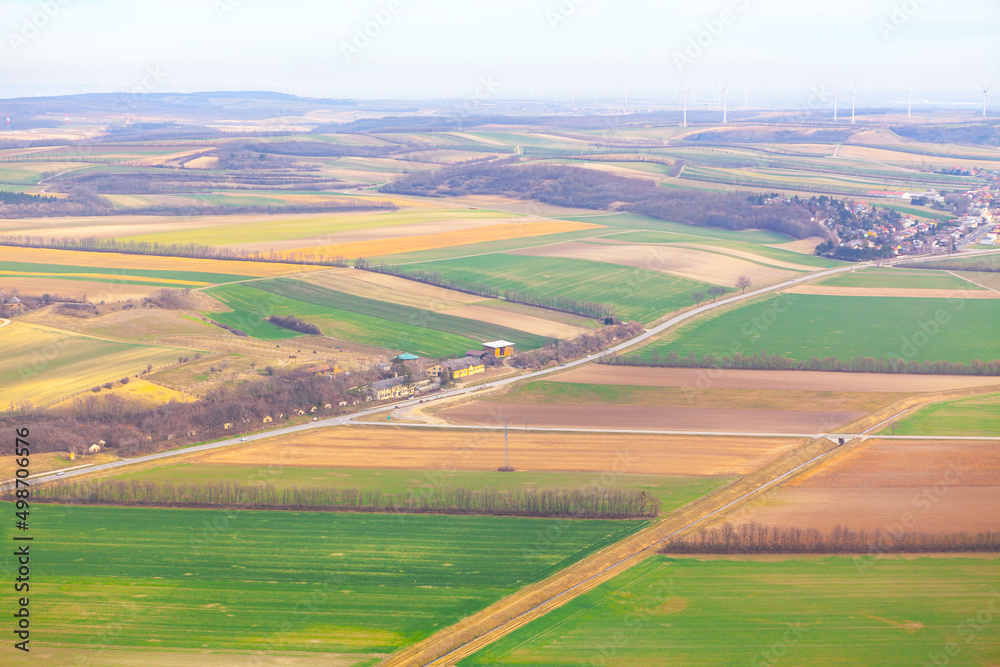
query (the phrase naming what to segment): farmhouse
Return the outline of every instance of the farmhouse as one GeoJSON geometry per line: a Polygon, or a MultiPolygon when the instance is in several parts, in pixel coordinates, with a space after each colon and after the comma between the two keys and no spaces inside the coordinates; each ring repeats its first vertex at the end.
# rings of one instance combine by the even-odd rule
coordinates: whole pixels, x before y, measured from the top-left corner
{"type": "Polygon", "coordinates": [[[438,364],[433,365],[427,369],[426,375],[430,377],[441,377],[447,374],[454,378],[460,378],[486,371],[483,361],[479,359],[468,357],[461,359],[447,360],[438,364]]]}
{"type": "Polygon", "coordinates": [[[483,344],[483,350],[489,357],[498,358],[512,356],[515,343],[503,340],[498,340],[496,341],[488,342],[483,344]]]}
{"type": "Polygon", "coordinates": [[[402,376],[388,379],[375,382],[368,386],[368,394],[370,399],[379,400],[412,396],[415,392],[414,386],[406,381],[402,376]]]}

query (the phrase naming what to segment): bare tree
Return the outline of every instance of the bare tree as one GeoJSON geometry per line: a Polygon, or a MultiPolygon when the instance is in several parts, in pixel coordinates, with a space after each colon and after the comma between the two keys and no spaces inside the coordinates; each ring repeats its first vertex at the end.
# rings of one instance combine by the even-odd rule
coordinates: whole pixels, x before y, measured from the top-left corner
{"type": "Polygon", "coordinates": [[[735,284],[736,287],[742,290],[742,293],[745,293],[745,291],[752,283],[749,277],[745,275],[740,275],[735,284]]]}
{"type": "Polygon", "coordinates": [[[705,293],[701,290],[697,290],[692,293],[691,298],[695,301],[698,306],[700,303],[705,297],[705,293]]]}
{"type": "Polygon", "coordinates": [[[726,289],[720,286],[713,286],[709,287],[707,291],[710,296],[712,296],[713,302],[717,299],[718,296],[725,295],[726,289]]]}

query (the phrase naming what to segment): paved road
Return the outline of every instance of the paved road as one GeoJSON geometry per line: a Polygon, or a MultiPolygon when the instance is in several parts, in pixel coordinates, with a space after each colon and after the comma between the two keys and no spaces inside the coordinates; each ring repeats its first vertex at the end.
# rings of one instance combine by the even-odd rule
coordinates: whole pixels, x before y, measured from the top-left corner
{"type": "MultiPolygon", "coordinates": [[[[713,310],[812,280],[854,270],[868,264],[849,265],[808,274],[759,289],[706,304],[670,318],[634,338],[592,355],[554,367],[496,380],[472,387],[461,387],[423,398],[410,399],[393,404],[385,404],[348,415],[316,420],[312,422],[150,455],[65,472],[60,476],[48,473],[31,477],[34,481],[43,482],[183,455],[194,452],[207,451],[245,442],[302,432],[310,429],[353,424],[358,418],[382,412],[389,408],[403,408],[426,404],[454,397],[492,390],[509,384],[543,376],[593,362],[602,357],[612,355],[638,345],[670,329],[713,310]]],[[[823,434],[772,434],[654,431],[658,434],[754,436],[768,435],[786,437],[816,437],[823,434]]],[[[903,258],[881,262],[885,265],[927,258],[903,258]]],[[[963,253],[963,256],[995,253],[999,251],[984,251],[973,253],[963,253]]],[[[629,433],[644,433],[644,431],[625,431],[629,433]]],[[[561,428],[554,431],[578,430],[561,428]]],[[[462,428],[455,425],[447,425],[452,428],[462,428]]]]}

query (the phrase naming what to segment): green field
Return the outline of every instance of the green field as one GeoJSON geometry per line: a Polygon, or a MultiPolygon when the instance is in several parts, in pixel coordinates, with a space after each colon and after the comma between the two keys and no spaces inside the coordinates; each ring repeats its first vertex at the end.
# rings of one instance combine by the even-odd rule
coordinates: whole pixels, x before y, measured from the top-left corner
{"type": "Polygon", "coordinates": [[[886,268],[884,269],[866,269],[859,271],[841,274],[819,281],[817,285],[870,288],[915,289],[980,290],[979,286],[943,271],[886,268]]]}
{"type": "Polygon", "coordinates": [[[697,357],[707,353],[730,357],[736,344],[744,356],[765,353],[803,361],[830,356],[842,360],[854,357],[892,358],[901,357],[907,360],[969,362],[976,359],[987,361],[1000,357],[996,336],[1000,321],[1000,301],[989,300],[929,298],[855,297],[816,295],[782,294],[764,298],[683,327],[679,332],[643,348],[635,353],[647,359],[655,352],[664,357],[675,351],[682,358],[693,352],[697,357]],[[934,320],[939,316],[947,321],[941,326],[934,320]]]}
{"type": "MultiPolygon", "coordinates": [[[[33,641],[43,646],[109,644],[117,648],[191,648],[359,653],[390,652],[419,640],[527,584],[538,580],[645,525],[639,521],[598,521],[299,512],[115,508],[44,505],[32,507],[33,553],[31,589],[33,641]]],[[[4,502],[1,509],[13,517],[13,505],[4,502]]],[[[9,554],[4,560],[9,578],[13,560],[9,554]]]]}
{"type": "Polygon", "coordinates": [[[485,256],[424,263],[412,266],[413,269],[440,273],[445,279],[455,279],[488,284],[501,290],[515,289],[546,297],[566,297],[580,301],[587,301],[614,305],[619,317],[647,322],[655,320],[680,307],[690,305],[690,292],[699,289],[707,289],[707,284],[675,277],[649,270],[587,260],[495,254],[485,256]]]}
{"type": "Polygon", "coordinates": [[[549,344],[551,339],[508,328],[411,307],[359,297],[292,279],[280,278],[241,285],[226,285],[206,291],[233,309],[232,313],[210,313],[212,318],[240,329],[257,338],[274,339],[301,335],[273,325],[263,319],[273,314],[299,317],[317,325],[326,334],[336,338],[434,357],[455,355],[480,346],[482,342],[502,338],[512,340],[525,351],[549,344]]]}
{"type": "Polygon", "coordinates": [[[458,665],[538,665],[565,667],[576,665],[641,666],[678,665],[930,665],[934,664],[991,665],[1000,661],[996,624],[1000,618],[1000,595],[996,589],[997,561],[993,559],[934,558],[889,559],[867,562],[868,569],[859,569],[854,557],[794,558],[779,561],[671,559],[663,556],[653,558],[508,635],[458,665]]]}
{"type": "Polygon", "coordinates": [[[758,244],[778,244],[790,242],[792,238],[783,234],[767,230],[732,230],[709,227],[701,227],[657,219],[630,213],[604,213],[598,212],[591,214],[581,214],[569,216],[558,216],[558,219],[593,223],[617,228],[664,232],[669,232],[685,236],[693,236],[708,239],[724,240],[758,244]]]}
{"type": "MultiPolygon", "coordinates": [[[[262,480],[278,488],[295,487],[329,487],[341,489],[380,490],[385,493],[396,493],[443,487],[476,490],[487,488],[496,490],[549,489],[576,489],[608,486],[600,474],[567,472],[553,473],[516,471],[503,473],[492,471],[413,470],[303,467],[283,466],[277,471],[262,466],[183,463],[162,465],[145,471],[124,473],[115,477],[122,479],[187,484],[207,484],[221,481],[246,484],[254,480],[262,480]]],[[[728,482],[730,478],[620,474],[614,474],[610,488],[641,490],[660,500],[662,515],[713,491],[728,482]]]]}
{"type": "Polygon", "coordinates": [[[145,371],[147,364],[160,367],[176,361],[179,355],[190,354],[191,349],[117,342],[59,330],[33,326],[14,321],[0,329],[0,347],[3,361],[0,365],[0,410],[6,410],[12,405],[26,400],[38,407],[48,405],[108,381],[113,381],[145,371]]]}
{"type": "Polygon", "coordinates": [[[892,433],[898,435],[940,435],[963,436],[1000,436],[1000,393],[952,401],[944,402],[929,405],[897,422],[894,429],[885,429],[883,433],[892,433]]]}

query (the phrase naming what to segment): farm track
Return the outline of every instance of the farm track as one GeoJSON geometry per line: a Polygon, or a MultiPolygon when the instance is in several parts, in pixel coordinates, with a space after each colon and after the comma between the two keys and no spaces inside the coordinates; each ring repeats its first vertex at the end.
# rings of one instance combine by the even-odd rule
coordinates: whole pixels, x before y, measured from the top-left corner
{"type": "Polygon", "coordinates": [[[392,656],[381,663],[382,667],[421,665],[444,667],[472,655],[493,642],[609,580],[657,553],[664,543],[708,522],[717,520],[748,503],[764,490],[832,459],[832,453],[848,451],[861,442],[857,441],[841,448],[827,439],[815,439],[756,472],[743,477],[728,486],[657,521],[652,525],[617,543],[572,565],[543,581],[525,588],[478,613],[392,656]]]}

